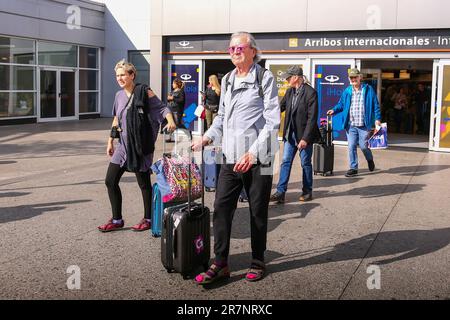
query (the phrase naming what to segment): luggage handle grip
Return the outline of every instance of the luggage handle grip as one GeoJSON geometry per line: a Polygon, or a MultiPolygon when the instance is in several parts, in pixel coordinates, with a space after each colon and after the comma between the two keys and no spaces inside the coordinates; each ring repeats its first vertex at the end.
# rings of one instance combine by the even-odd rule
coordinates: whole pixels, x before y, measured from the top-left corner
{"type": "Polygon", "coordinates": [[[176,259],[178,255],[177,252],[177,247],[178,249],[177,242],[178,238],[177,234],[176,229],[174,229],[173,234],[172,249],[173,255],[173,259],[176,259]]]}

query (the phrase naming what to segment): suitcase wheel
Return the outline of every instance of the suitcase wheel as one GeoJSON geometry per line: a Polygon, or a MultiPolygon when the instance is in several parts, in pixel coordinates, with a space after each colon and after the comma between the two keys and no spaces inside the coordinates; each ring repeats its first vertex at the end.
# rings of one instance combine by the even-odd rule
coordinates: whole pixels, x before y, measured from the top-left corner
{"type": "Polygon", "coordinates": [[[175,271],[173,269],[169,268],[166,267],[167,274],[168,273],[172,273],[175,271]]]}

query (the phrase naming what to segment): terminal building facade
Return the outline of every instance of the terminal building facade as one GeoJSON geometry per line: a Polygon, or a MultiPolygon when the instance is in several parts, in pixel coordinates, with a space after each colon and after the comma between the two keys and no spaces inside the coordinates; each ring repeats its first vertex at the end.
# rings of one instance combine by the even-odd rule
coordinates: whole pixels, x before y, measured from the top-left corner
{"type": "MultiPolygon", "coordinates": [[[[231,33],[238,31],[248,31],[254,35],[262,51],[262,64],[276,75],[281,99],[286,89],[286,84],[279,76],[290,64],[302,65],[306,78],[318,92],[321,119],[338,100],[343,90],[348,84],[347,69],[356,66],[363,72],[365,80],[376,89],[380,101],[383,120],[397,139],[409,142],[422,141],[428,150],[450,152],[450,23],[445,14],[450,8],[450,3],[444,0],[388,0],[364,1],[260,0],[199,0],[191,1],[171,0],[131,1],[124,6],[123,2],[112,0],[97,2],[68,0],[52,1],[44,0],[30,1],[20,0],[0,5],[0,56],[0,123],[31,121],[38,122],[111,115],[112,101],[116,87],[113,70],[116,61],[125,58],[138,65],[140,80],[149,83],[155,92],[164,99],[171,87],[172,80],[177,76],[185,82],[186,108],[193,107],[201,103],[200,91],[205,89],[209,75],[216,74],[220,78],[233,68],[226,51],[231,33]],[[67,10],[70,5],[81,9],[81,29],[68,29],[76,15],[67,10]],[[402,90],[407,97],[407,103],[399,110],[394,97],[402,90]],[[419,86],[425,89],[425,98],[418,102],[419,86]],[[14,16],[29,20],[26,29],[14,16]],[[42,8],[34,11],[24,4],[30,3],[42,8]],[[74,100],[66,99],[72,91],[74,100]]],[[[193,128],[199,134],[203,129],[203,123],[197,121],[193,128]]],[[[341,132],[336,138],[336,143],[345,143],[345,136],[341,132]]]]}

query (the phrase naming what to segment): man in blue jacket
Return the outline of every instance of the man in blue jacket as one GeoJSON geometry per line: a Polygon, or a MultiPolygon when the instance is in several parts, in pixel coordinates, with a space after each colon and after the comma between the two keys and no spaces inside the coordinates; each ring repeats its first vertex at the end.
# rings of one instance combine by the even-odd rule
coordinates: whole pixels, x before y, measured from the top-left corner
{"type": "Polygon", "coordinates": [[[376,94],[371,86],[361,82],[363,76],[357,68],[353,68],[348,71],[349,79],[351,85],[345,89],[337,105],[326,113],[329,115],[337,114],[343,111],[343,120],[340,126],[335,124],[334,128],[337,130],[345,129],[347,134],[350,168],[344,176],[349,177],[358,175],[358,163],[357,146],[359,145],[368,163],[369,170],[373,171],[375,168],[372,152],[368,147],[368,135],[375,122],[375,126],[380,126],[381,122],[381,117],[378,99],[376,94]]]}

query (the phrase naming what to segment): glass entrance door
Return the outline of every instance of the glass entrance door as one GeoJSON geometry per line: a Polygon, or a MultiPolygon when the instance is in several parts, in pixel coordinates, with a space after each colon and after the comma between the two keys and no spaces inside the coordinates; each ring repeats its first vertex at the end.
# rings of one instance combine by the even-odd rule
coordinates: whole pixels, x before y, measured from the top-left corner
{"type": "Polygon", "coordinates": [[[73,71],[48,69],[41,69],[40,74],[40,113],[39,122],[76,119],[75,87],[75,72],[73,71]]]}
{"type": "Polygon", "coordinates": [[[75,117],[75,73],[70,71],[60,71],[60,90],[59,94],[60,108],[60,112],[61,118],[75,117]]]}
{"type": "Polygon", "coordinates": [[[40,75],[40,119],[53,119],[57,118],[57,71],[49,70],[41,70],[40,75]]]}
{"type": "Polygon", "coordinates": [[[430,124],[430,150],[439,151],[450,152],[450,60],[446,59],[442,59],[434,62],[433,71],[432,96],[430,124]]]}

